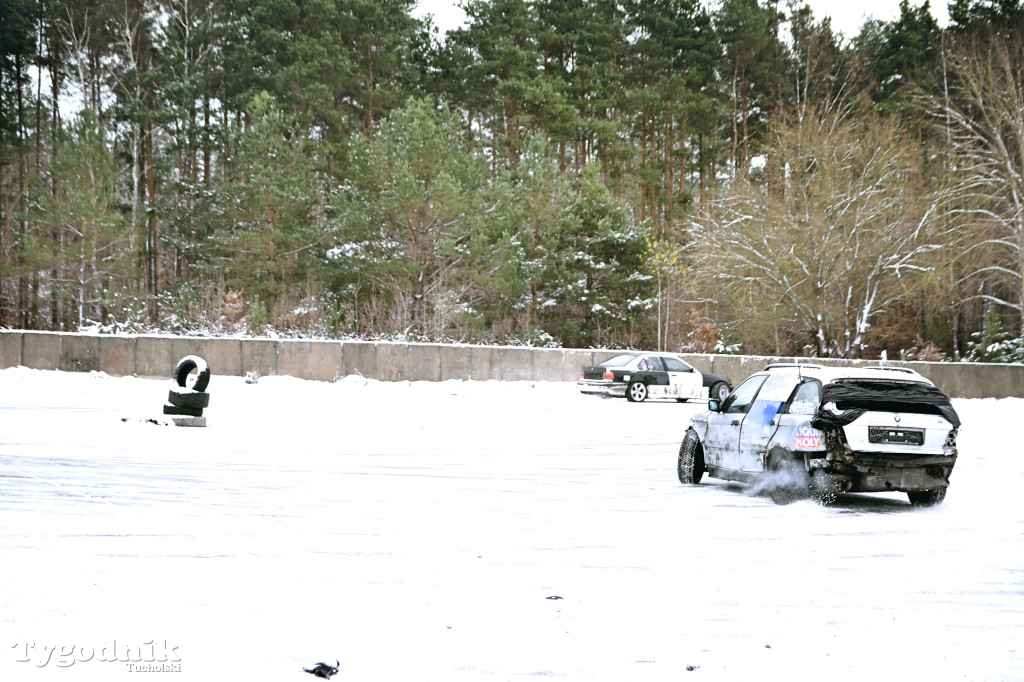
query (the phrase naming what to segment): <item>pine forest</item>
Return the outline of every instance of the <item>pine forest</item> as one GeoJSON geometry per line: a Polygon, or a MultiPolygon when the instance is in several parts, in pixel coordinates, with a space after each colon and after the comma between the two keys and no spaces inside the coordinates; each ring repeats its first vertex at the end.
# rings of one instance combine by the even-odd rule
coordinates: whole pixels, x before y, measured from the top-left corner
{"type": "Polygon", "coordinates": [[[849,37],[794,0],[461,0],[467,23],[446,33],[414,14],[417,0],[0,0],[0,327],[44,330],[371,339],[889,359],[1024,362],[1024,1],[951,0],[948,26],[939,26],[927,5],[902,1],[892,22],[870,20],[849,37]]]}

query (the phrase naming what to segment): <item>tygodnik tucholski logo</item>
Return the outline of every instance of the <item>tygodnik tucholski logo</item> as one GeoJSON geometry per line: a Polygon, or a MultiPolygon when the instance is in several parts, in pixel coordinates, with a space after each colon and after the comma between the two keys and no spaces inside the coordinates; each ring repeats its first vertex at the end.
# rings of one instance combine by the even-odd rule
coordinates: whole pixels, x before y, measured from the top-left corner
{"type": "Polygon", "coordinates": [[[129,672],[181,672],[181,661],[178,651],[178,646],[170,646],[167,641],[148,640],[139,644],[126,644],[122,641],[112,640],[103,644],[98,648],[85,644],[38,644],[34,641],[15,642],[11,647],[15,652],[15,662],[28,663],[40,668],[51,666],[67,668],[77,664],[96,663],[122,663],[129,672]]]}

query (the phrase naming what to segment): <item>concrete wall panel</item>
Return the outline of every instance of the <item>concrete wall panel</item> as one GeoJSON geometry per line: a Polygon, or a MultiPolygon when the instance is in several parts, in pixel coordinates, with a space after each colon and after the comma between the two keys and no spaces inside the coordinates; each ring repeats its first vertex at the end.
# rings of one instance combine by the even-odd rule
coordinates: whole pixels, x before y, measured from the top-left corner
{"type": "Polygon", "coordinates": [[[474,346],[469,349],[470,376],[475,380],[483,381],[490,380],[497,380],[501,378],[495,357],[499,353],[501,349],[487,346],[474,346]]]}
{"type": "Polygon", "coordinates": [[[312,379],[312,355],[311,342],[298,340],[282,340],[277,343],[277,374],[290,376],[302,379],[312,379]]]}
{"type": "Polygon", "coordinates": [[[534,352],[533,365],[533,375],[535,380],[544,381],[553,381],[574,382],[578,380],[580,371],[583,366],[594,364],[594,351],[555,349],[538,349],[534,352]]]}
{"type": "Polygon", "coordinates": [[[135,366],[137,375],[147,377],[171,378],[180,356],[174,356],[173,343],[175,337],[163,336],[140,336],[136,338],[135,351],[135,366]]]}
{"type": "Polygon", "coordinates": [[[409,345],[402,343],[378,343],[376,352],[377,356],[377,378],[382,381],[403,381],[409,379],[409,345]]]}
{"type": "Polygon", "coordinates": [[[22,362],[25,366],[36,369],[49,370],[55,370],[60,369],[61,334],[53,332],[35,332],[27,331],[23,333],[22,354],[22,362]]]}
{"type": "Polygon", "coordinates": [[[701,372],[716,373],[712,369],[712,365],[714,356],[710,354],[683,354],[684,359],[696,369],[701,372]]]}
{"type": "Polygon", "coordinates": [[[94,335],[61,334],[60,369],[64,371],[84,372],[99,371],[100,367],[99,346],[99,337],[94,335]]]}
{"type": "Polygon", "coordinates": [[[751,374],[764,368],[767,363],[764,358],[751,356],[716,356],[712,359],[710,372],[729,378],[734,388],[751,374]]]}
{"type": "Polygon", "coordinates": [[[409,344],[408,349],[407,378],[412,381],[440,381],[442,376],[441,369],[441,355],[440,346],[432,344],[409,344]]]}
{"type": "MultiPolygon", "coordinates": [[[[309,379],[321,381],[332,381],[343,375],[343,357],[342,344],[337,341],[313,341],[309,342],[310,350],[310,372],[309,379]]],[[[279,353],[279,364],[281,358],[279,353]]]]}
{"type": "Polygon", "coordinates": [[[282,340],[277,343],[277,373],[302,379],[324,381],[332,381],[342,374],[342,343],[335,341],[318,341],[282,340]]]}
{"type": "Polygon", "coordinates": [[[538,380],[534,373],[533,366],[533,361],[535,353],[533,349],[523,348],[503,348],[497,348],[492,358],[493,370],[497,379],[504,381],[521,381],[538,380]]]}
{"type": "Polygon", "coordinates": [[[473,375],[472,347],[463,345],[442,345],[438,347],[440,366],[440,380],[474,380],[479,378],[473,375]]]}
{"type": "Polygon", "coordinates": [[[377,344],[370,342],[345,341],[342,345],[342,376],[357,375],[369,378],[374,378],[378,377],[377,344]]]}
{"type": "Polygon", "coordinates": [[[209,365],[212,373],[228,376],[243,376],[245,372],[243,368],[243,347],[248,340],[233,338],[213,338],[205,339],[205,343],[199,346],[199,355],[205,359],[209,365]]]}
{"type": "Polygon", "coordinates": [[[19,331],[4,331],[0,330],[0,368],[16,367],[23,364],[22,357],[23,333],[19,331]]]}
{"type": "Polygon", "coordinates": [[[277,354],[278,342],[272,340],[256,339],[245,339],[241,344],[241,370],[238,374],[243,375],[252,372],[260,376],[272,376],[277,374],[277,354]]]}
{"type": "Polygon", "coordinates": [[[133,376],[136,372],[135,364],[136,342],[135,337],[117,336],[100,336],[99,341],[99,361],[101,371],[113,376],[133,376]]]}

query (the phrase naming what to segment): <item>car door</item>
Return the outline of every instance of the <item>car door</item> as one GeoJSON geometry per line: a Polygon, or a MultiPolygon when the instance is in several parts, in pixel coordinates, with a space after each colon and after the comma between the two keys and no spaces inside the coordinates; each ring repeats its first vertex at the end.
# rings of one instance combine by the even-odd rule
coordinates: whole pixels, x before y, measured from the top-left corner
{"type": "Polygon", "coordinates": [[[661,356],[668,374],[670,389],[670,393],[676,397],[684,399],[701,397],[702,376],[689,365],[678,358],[667,356],[661,356]]]}
{"type": "Polygon", "coordinates": [[[659,356],[648,356],[640,360],[637,368],[647,377],[648,391],[651,396],[659,396],[663,395],[668,391],[669,385],[669,377],[661,357],[659,356]]]}
{"type": "Polygon", "coordinates": [[[792,394],[800,377],[790,373],[771,374],[761,387],[749,408],[740,429],[738,454],[738,466],[740,470],[750,472],[762,471],[765,454],[768,442],[779,426],[782,409],[792,394]]]}
{"type": "Polygon", "coordinates": [[[718,411],[711,413],[708,418],[708,432],[704,444],[706,463],[710,466],[717,466],[725,469],[738,470],[739,464],[739,441],[742,423],[746,414],[758,391],[769,376],[765,374],[751,376],[737,387],[719,407],[718,411]]]}

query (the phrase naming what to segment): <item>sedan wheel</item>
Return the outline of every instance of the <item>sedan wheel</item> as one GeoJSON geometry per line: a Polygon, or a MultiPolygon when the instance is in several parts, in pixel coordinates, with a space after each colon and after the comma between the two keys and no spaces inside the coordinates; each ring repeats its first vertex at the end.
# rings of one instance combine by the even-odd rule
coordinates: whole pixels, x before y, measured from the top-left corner
{"type": "Polygon", "coordinates": [[[730,392],[729,386],[724,382],[717,382],[711,387],[710,394],[711,398],[719,401],[719,403],[723,402],[728,396],[730,392]]]}
{"type": "Polygon", "coordinates": [[[648,388],[643,382],[635,381],[629,384],[627,388],[626,395],[627,399],[631,402],[642,402],[646,400],[648,396],[648,388]]]}
{"type": "Polygon", "coordinates": [[[702,478],[705,471],[705,465],[703,449],[695,432],[691,429],[686,432],[680,447],[677,466],[678,478],[682,484],[698,484],[702,478]]]}

